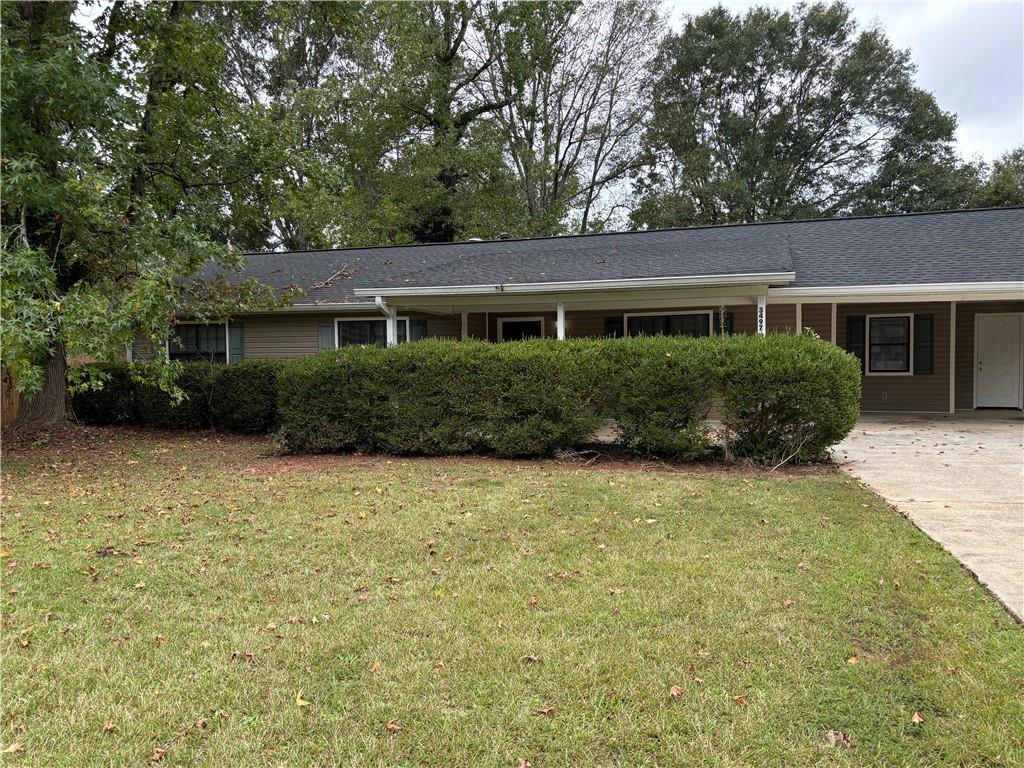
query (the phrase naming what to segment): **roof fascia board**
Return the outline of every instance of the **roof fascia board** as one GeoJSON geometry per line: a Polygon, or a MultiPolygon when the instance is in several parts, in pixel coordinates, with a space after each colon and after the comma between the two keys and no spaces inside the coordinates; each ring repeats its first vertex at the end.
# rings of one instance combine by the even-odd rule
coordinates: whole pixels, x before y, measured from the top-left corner
{"type": "Polygon", "coordinates": [[[1014,300],[1024,300],[1024,281],[1006,281],[1002,282],[980,282],[882,285],[864,286],[805,287],[768,288],[769,300],[775,302],[799,300],[804,301],[822,300],[831,301],[846,299],[860,301],[890,301],[904,298],[917,301],[934,300],[948,301],[953,300],[957,301],[1004,298],[1014,300]]]}
{"type": "Polygon", "coordinates": [[[789,283],[796,278],[795,272],[776,272],[715,275],[677,276],[536,283],[479,284],[475,285],[359,288],[353,292],[358,296],[415,296],[498,295],[508,293],[530,294],[653,288],[662,287],[703,287],[726,286],[759,283],[789,283]]]}

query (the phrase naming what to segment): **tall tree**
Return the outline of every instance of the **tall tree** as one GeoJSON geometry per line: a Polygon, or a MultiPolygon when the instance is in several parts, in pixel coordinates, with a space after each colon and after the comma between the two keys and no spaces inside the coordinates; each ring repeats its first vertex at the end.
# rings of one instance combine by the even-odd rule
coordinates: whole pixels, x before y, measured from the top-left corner
{"type": "Polygon", "coordinates": [[[987,176],[976,191],[970,203],[976,207],[993,207],[1024,206],[1024,147],[1020,147],[1004,154],[994,162],[987,176]]]}
{"type": "Polygon", "coordinates": [[[492,101],[505,104],[496,114],[529,218],[530,233],[547,235],[562,231],[570,212],[575,216],[577,232],[603,226],[612,207],[602,200],[606,191],[638,166],[640,154],[639,138],[650,106],[645,69],[653,56],[660,29],[657,4],[648,0],[606,1],[590,3],[560,2],[539,4],[519,3],[502,9],[507,23],[494,25],[490,43],[495,61],[485,84],[492,101]]]}
{"type": "MultiPolygon", "coordinates": [[[[0,301],[3,366],[26,399],[18,414],[18,425],[48,424],[67,418],[67,355],[107,359],[119,357],[138,332],[159,340],[167,337],[170,317],[189,302],[178,281],[211,260],[234,264],[232,252],[214,239],[218,214],[226,202],[225,164],[239,168],[244,147],[232,140],[234,123],[231,99],[223,99],[216,74],[217,45],[204,26],[193,23],[192,6],[179,2],[143,6],[113,3],[89,34],[74,23],[72,4],[21,2],[0,5],[3,121],[2,269],[0,301]]],[[[270,298],[251,285],[212,293],[222,308],[229,294],[248,295],[254,304],[270,298]]],[[[170,388],[174,368],[156,364],[151,375],[170,388]]]]}
{"type": "Polygon", "coordinates": [[[835,215],[863,209],[892,211],[951,206],[962,193],[962,176],[952,149],[956,117],[939,109],[932,95],[913,85],[914,67],[907,53],[895,49],[879,29],[859,30],[845,4],[818,4],[781,11],[758,7],[739,17],[720,7],[687,21],[683,30],[664,39],[654,67],[653,115],[647,133],[648,167],[635,181],[639,202],[631,217],[635,225],[652,227],[835,215]]]}

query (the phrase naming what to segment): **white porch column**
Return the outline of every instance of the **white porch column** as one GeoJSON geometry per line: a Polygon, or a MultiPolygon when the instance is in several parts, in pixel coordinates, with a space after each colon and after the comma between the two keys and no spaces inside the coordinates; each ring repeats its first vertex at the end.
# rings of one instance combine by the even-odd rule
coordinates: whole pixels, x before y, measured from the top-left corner
{"type": "Polygon", "coordinates": [[[556,335],[558,340],[565,340],[566,336],[564,303],[558,302],[556,310],[556,335]]]}
{"type": "Polygon", "coordinates": [[[955,398],[956,346],[956,318],[957,302],[953,300],[950,304],[949,357],[948,367],[949,385],[949,414],[955,413],[955,398]]]}
{"type": "Polygon", "coordinates": [[[397,346],[398,342],[397,311],[385,302],[383,297],[378,296],[375,299],[376,306],[385,314],[386,330],[386,343],[388,347],[392,347],[397,346]]]}
{"type": "Polygon", "coordinates": [[[468,312],[461,312],[461,339],[464,341],[468,339],[468,312]]]}
{"type": "Polygon", "coordinates": [[[756,325],[756,331],[758,335],[765,336],[767,328],[766,321],[766,313],[767,295],[759,295],[757,298],[756,325]]]}

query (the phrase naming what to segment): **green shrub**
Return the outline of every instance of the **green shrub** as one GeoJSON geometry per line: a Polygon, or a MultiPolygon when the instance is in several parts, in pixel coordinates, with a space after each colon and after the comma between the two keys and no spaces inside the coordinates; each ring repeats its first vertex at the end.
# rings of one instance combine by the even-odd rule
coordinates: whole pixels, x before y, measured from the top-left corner
{"type": "Polygon", "coordinates": [[[573,345],[546,341],[496,345],[478,342],[423,341],[388,350],[362,347],[332,351],[289,364],[281,373],[279,401],[282,422],[281,441],[292,449],[317,452],[355,450],[434,455],[477,452],[487,452],[506,457],[547,455],[560,447],[570,447],[584,441],[598,424],[588,394],[592,386],[573,345]]]}
{"type": "Polygon", "coordinates": [[[720,384],[722,417],[733,456],[772,465],[784,461],[808,462],[824,459],[829,447],[839,442],[854,426],[858,417],[861,380],[859,364],[855,358],[838,347],[806,335],[734,336],[722,340],[722,363],[720,384]]]}
{"type": "Polygon", "coordinates": [[[69,371],[69,381],[77,385],[71,396],[72,408],[77,419],[83,423],[93,425],[134,424],[136,419],[135,386],[127,363],[81,365],[75,371],[69,371]]]}
{"type": "Polygon", "coordinates": [[[617,339],[598,343],[593,364],[587,367],[601,382],[601,408],[604,416],[617,422],[622,446],[637,454],[659,456],[686,461],[708,457],[714,450],[706,419],[716,391],[720,361],[721,340],[717,338],[694,339],[658,336],[617,339]]]}
{"type": "Polygon", "coordinates": [[[271,432],[278,426],[277,399],[277,377],[286,362],[278,359],[257,359],[243,361],[226,366],[217,366],[214,372],[209,403],[209,421],[215,428],[230,431],[261,433],[271,432]]]}
{"type": "Polygon", "coordinates": [[[184,392],[186,397],[176,404],[171,395],[154,384],[146,383],[136,383],[136,420],[140,426],[181,429],[209,428],[211,424],[210,413],[210,403],[215,379],[219,366],[205,362],[185,362],[175,382],[184,392]]]}

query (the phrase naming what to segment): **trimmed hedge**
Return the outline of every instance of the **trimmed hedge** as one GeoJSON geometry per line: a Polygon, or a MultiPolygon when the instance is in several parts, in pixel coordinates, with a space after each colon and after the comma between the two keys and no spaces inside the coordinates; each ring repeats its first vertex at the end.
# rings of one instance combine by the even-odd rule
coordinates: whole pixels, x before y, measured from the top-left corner
{"type": "Polygon", "coordinates": [[[107,385],[75,394],[72,402],[79,418],[87,423],[186,428],[209,427],[245,432],[275,432],[278,440],[292,450],[310,452],[364,451],[428,455],[487,453],[507,457],[539,456],[587,445],[602,422],[612,420],[619,426],[619,444],[633,453],[690,461],[717,455],[766,463],[818,461],[854,427],[859,412],[860,372],[856,359],[835,346],[809,336],[772,335],[703,338],[653,337],[569,341],[539,340],[502,344],[427,340],[390,349],[358,347],[330,351],[292,361],[254,360],[226,366],[186,363],[177,382],[187,396],[179,405],[156,386],[139,383],[128,365],[98,366],[107,385]],[[712,432],[708,416],[721,419],[722,428],[712,432]]]}
{"type": "Polygon", "coordinates": [[[388,350],[362,346],[326,352],[286,365],[279,379],[282,442],[290,449],[314,452],[359,450],[432,455],[485,452],[507,457],[547,455],[557,449],[585,443],[600,422],[588,393],[593,388],[579,344],[542,340],[519,344],[496,344],[428,340],[388,350]]]}
{"type": "Polygon", "coordinates": [[[265,433],[277,428],[277,373],[285,363],[279,360],[252,360],[226,366],[200,362],[183,363],[175,384],[184,391],[184,398],[176,404],[171,395],[154,384],[141,382],[133,373],[134,366],[127,364],[94,364],[92,380],[103,380],[103,387],[86,389],[72,394],[72,408],[80,421],[94,425],[127,424],[162,428],[191,429],[212,427],[232,431],[265,433]]]}

